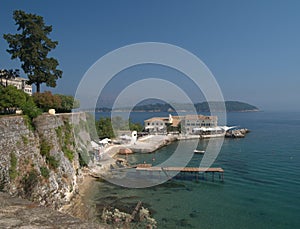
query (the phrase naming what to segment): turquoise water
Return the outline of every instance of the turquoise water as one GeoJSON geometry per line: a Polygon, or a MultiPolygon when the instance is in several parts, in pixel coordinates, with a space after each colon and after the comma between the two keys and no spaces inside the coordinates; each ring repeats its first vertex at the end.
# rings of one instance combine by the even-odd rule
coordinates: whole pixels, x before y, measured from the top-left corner
{"type": "MultiPolygon", "coordinates": [[[[252,130],[244,139],[225,139],[222,149],[213,167],[222,167],[225,171],[225,181],[220,183],[218,179],[212,182],[209,175],[207,180],[175,179],[161,185],[150,188],[140,189],[131,189],[119,187],[106,182],[99,182],[95,191],[94,201],[100,205],[128,206],[130,208],[140,200],[152,211],[154,217],[158,222],[158,228],[300,228],[300,143],[299,139],[300,119],[300,113],[259,112],[255,113],[228,113],[228,125],[238,125],[252,130]]],[[[174,143],[152,154],[134,155],[128,159],[135,163],[145,161],[151,163],[153,158],[158,162],[166,160],[172,153],[178,143],[174,143]]],[[[201,155],[195,155],[190,162],[190,166],[197,166],[202,157],[201,155]]],[[[201,140],[198,148],[204,148],[208,142],[201,140]]],[[[184,141],[187,150],[190,150],[190,141],[184,141]]],[[[144,114],[138,114],[135,120],[139,121],[144,114]]]]}

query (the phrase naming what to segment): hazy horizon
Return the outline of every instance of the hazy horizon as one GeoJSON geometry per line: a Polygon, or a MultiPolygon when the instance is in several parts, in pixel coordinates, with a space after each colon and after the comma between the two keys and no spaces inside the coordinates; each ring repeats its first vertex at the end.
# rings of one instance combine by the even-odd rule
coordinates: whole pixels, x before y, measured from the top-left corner
{"type": "MultiPolygon", "coordinates": [[[[256,106],[261,110],[300,111],[299,97],[300,73],[299,63],[300,57],[300,33],[299,29],[300,16],[299,12],[300,2],[296,1],[198,1],[183,2],[179,1],[153,1],[149,2],[133,1],[94,1],[90,2],[72,1],[72,4],[55,0],[51,1],[41,2],[30,0],[21,2],[14,0],[1,3],[0,26],[2,35],[6,33],[18,33],[12,16],[13,11],[19,9],[43,16],[46,24],[53,26],[53,31],[50,35],[51,39],[58,41],[58,47],[49,54],[59,60],[59,68],[64,71],[62,79],[57,80],[57,88],[48,88],[43,85],[41,90],[50,90],[54,93],[75,94],[78,84],[88,69],[102,56],[125,45],[150,41],[173,44],[187,50],[195,55],[205,63],[216,79],[226,101],[241,101],[256,106]]],[[[118,73],[112,81],[102,93],[101,104],[111,103],[124,88],[133,82],[150,77],[155,77],[169,81],[181,87],[193,101],[205,101],[201,91],[186,80],[182,73],[167,68],[148,66],[141,66],[118,73]]],[[[0,42],[1,64],[0,68],[22,68],[19,60],[11,60],[6,50],[9,46],[1,36],[0,42]]],[[[23,72],[21,76],[26,77],[23,72]]]]}

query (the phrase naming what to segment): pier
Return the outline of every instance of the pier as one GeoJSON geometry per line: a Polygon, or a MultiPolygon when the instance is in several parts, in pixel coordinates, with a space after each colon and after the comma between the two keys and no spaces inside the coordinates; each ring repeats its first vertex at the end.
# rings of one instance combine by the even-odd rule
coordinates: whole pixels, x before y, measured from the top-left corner
{"type": "Polygon", "coordinates": [[[152,164],[139,164],[136,166],[136,170],[139,171],[147,171],[151,173],[156,172],[163,172],[166,176],[171,178],[171,176],[169,176],[168,172],[178,172],[183,174],[188,173],[194,174],[197,181],[199,178],[199,173],[205,174],[207,175],[208,173],[212,174],[212,179],[214,182],[215,174],[216,172],[219,176],[219,180],[224,181],[224,171],[223,169],[219,167],[214,168],[210,168],[190,167],[162,167],[152,166],[152,164]]]}

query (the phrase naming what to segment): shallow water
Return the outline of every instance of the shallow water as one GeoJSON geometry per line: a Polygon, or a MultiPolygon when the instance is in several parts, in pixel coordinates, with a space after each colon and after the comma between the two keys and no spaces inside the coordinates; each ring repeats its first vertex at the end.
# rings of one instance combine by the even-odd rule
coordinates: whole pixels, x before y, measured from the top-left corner
{"type": "MultiPolygon", "coordinates": [[[[106,182],[99,183],[94,193],[93,200],[101,205],[124,206],[130,209],[140,200],[150,209],[158,223],[158,228],[300,228],[300,145],[299,137],[300,119],[300,113],[259,112],[255,113],[228,113],[228,125],[238,125],[252,130],[244,139],[225,139],[221,151],[212,167],[222,167],[225,171],[225,182],[220,182],[217,178],[212,183],[209,174],[207,180],[196,181],[193,176],[186,179],[175,179],[154,187],[141,189],[131,189],[119,187],[106,182]]],[[[152,163],[155,157],[155,164],[163,161],[171,156],[178,143],[173,143],[152,154],[133,155],[128,159],[134,163],[152,163]]],[[[203,155],[194,155],[188,166],[198,166],[203,155]]],[[[186,152],[190,152],[191,141],[184,141],[186,152]]],[[[199,149],[205,148],[207,141],[203,140],[199,142],[199,149]]]]}

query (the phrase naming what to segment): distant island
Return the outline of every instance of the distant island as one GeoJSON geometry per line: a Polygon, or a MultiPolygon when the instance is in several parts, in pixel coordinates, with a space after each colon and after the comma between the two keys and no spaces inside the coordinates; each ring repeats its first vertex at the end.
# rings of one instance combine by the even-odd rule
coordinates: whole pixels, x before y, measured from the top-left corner
{"type": "MultiPolygon", "coordinates": [[[[190,104],[177,104],[157,103],[153,103],[155,104],[150,104],[138,105],[133,108],[132,111],[137,112],[174,112],[176,107],[178,112],[178,107],[181,112],[187,111],[186,112],[192,111],[195,108],[192,108],[190,104]]],[[[225,105],[227,113],[228,112],[255,112],[260,110],[255,106],[247,103],[236,101],[225,101],[225,105]]],[[[194,104],[195,107],[197,112],[210,112],[210,108],[209,107],[208,102],[200,102],[202,103],[198,103],[194,104]]],[[[222,110],[221,103],[222,102],[211,102],[210,104],[212,109],[216,112],[222,110]]],[[[96,112],[109,112],[113,109],[105,107],[101,107],[103,108],[98,108],[97,107],[96,112]]],[[[130,108],[126,107],[122,108],[115,109],[116,113],[118,111],[123,112],[132,110],[130,109],[132,108],[130,108]]]]}

